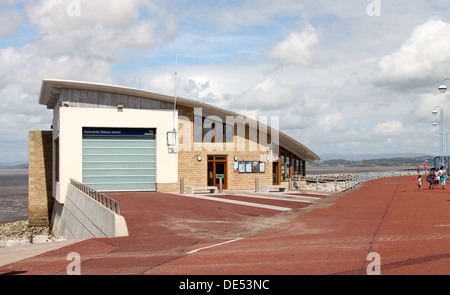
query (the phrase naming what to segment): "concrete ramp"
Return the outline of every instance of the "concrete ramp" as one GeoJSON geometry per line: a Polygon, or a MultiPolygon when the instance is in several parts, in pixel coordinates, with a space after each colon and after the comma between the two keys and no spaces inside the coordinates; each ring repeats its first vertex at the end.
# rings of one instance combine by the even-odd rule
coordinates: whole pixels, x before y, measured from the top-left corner
{"type": "Polygon", "coordinates": [[[52,214],[51,223],[52,232],[56,235],[64,236],[67,239],[81,239],[94,238],[113,237],[128,236],[128,231],[126,222],[124,217],[110,210],[86,194],[69,183],[65,203],[61,204],[55,201],[52,214]]]}

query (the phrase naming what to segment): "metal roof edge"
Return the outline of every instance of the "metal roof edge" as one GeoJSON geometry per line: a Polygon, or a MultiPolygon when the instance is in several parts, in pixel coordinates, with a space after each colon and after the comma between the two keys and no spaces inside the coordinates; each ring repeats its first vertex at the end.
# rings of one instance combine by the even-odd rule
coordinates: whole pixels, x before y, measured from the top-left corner
{"type": "MultiPolygon", "coordinates": [[[[70,88],[109,92],[113,91],[124,95],[128,95],[158,100],[172,103],[174,97],[168,95],[155,93],[140,89],[122,86],[99,83],[59,79],[45,78],[42,83],[39,101],[40,104],[45,105],[49,108],[54,108],[48,105],[52,92],[53,88],[70,88]]],[[[183,98],[177,96],[177,104],[193,108],[200,108],[204,109],[208,112],[215,113],[213,112],[219,113],[224,116],[240,116],[247,120],[255,122],[261,126],[261,124],[265,127],[271,127],[252,118],[224,109],[206,103],[183,98]]],[[[302,154],[302,157],[309,162],[313,162],[320,159],[316,154],[299,142],[279,130],[278,131],[280,136],[279,140],[279,144],[286,148],[297,155],[302,154]],[[302,152],[298,153],[300,149],[302,152]]],[[[270,134],[271,128],[267,128],[268,133],[270,134]]]]}

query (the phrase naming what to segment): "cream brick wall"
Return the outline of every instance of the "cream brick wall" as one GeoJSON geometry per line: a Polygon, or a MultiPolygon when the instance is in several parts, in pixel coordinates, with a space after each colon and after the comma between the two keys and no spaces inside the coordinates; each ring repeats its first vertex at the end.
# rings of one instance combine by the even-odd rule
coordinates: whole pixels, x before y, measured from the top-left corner
{"type": "Polygon", "coordinates": [[[52,131],[29,131],[29,167],[28,218],[29,226],[49,226],[54,199],[52,196],[52,131]]]}

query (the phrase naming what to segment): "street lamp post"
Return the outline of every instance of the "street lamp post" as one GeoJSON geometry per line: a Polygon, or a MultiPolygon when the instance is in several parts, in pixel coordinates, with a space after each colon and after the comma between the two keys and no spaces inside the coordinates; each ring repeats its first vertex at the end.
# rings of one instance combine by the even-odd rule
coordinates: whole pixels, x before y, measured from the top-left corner
{"type": "MultiPolygon", "coordinates": [[[[441,110],[441,147],[441,163],[443,160],[443,146],[442,148],[443,140],[444,129],[443,122],[443,111],[441,107],[441,110]]],[[[446,84],[445,86],[445,81],[450,80],[450,78],[444,78],[440,86],[439,85],[438,90],[442,92],[442,93],[446,92],[447,88],[446,84]]],[[[448,131],[446,131],[447,135],[448,137],[448,131]]],[[[433,111],[433,115],[434,113],[436,111],[433,111]]]]}
{"type": "MultiPolygon", "coordinates": [[[[440,166],[445,165],[444,160],[444,148],[443,143],[444,139],[444,118],[443,111],[442,107],[438,106],[435,106],[434,110],[432,112],[433,115],[437,115],[438,111],[435,109],[439,108],[440,110],[440,152],[440,166]]],[[[438,124],[432,124],[436,126],[438,124]]]]}
{"type": "MultiPolygon", "coordinates": [[[[448,163],[448,130],[446,129],[444,129],[445,137],[446,137],[445,142],[445,146],[444,161],[446,158],[448,163]]],[[[445,166],[448,166],[448,164],[447,162],[445,166]]],[[[448,167],[445,168],[448,169],[448,167]]]]}
{"type": "Polygon", "coordinates": [[[450,78],[445,78],[442,82],[440,86],[438,88],[439,91],[444,92],[447,90],[447,86],[443,83],[447,80],[450,80],[450,78]]]}

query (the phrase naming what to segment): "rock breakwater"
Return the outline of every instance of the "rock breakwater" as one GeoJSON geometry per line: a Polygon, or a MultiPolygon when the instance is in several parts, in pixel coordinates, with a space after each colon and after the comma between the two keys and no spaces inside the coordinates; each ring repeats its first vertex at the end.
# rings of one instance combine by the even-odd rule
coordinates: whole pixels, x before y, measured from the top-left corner
{"type": "Polygon", "coordinates": [[[51,234],[49,227],[29,227],[27,220],[20,221],[0,224],[0,247],[7,247],[19,245],[44,243],[62,241],[66,239],[60,237],[56,237],[51,234]]]}

